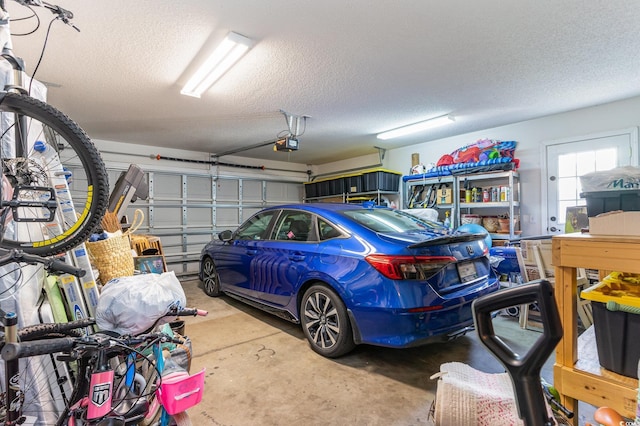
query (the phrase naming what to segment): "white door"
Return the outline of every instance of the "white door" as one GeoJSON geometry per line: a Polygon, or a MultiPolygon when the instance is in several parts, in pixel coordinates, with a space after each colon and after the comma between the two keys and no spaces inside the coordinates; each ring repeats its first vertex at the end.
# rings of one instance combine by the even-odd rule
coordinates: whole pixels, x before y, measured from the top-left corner
{"type": "Polygon", "coordinates": [[[589,172],[609,170],[617,166],[638,165],[638,136],[637,127],[616,132],[611,132],[577,138],[549,142],[545,143],[547,172],[546,173],[546,182],[543,186],[546,190],[547,196],[546,229],[547,233],[556,234],[564,232],[566,220],[567,207],[586,205],[586,200],[580,197],[582,190],[579,177],[589,172]]]}

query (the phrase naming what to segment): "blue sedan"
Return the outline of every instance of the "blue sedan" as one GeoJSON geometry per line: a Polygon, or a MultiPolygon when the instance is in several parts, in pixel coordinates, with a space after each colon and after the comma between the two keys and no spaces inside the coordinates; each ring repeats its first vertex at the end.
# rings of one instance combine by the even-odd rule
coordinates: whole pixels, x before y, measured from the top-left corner
{"type": "Polygon", "coordinates": [[[473,324],[471,305],[474,299],[499,289],[499,282],[489,263],[489,249],[483,235],[453,232],[439,225],[400,211],[368,205],[318,203],[286,205],[266,208],[250,218],[234,231],[224,231],[202,249],[199,273],[205,293],[210,296],[225,294],[299,324],[314,351],[326,357],[337,357],[351,351],[358,343],[400,348],[415,346],[462,334],[473,324]]]}

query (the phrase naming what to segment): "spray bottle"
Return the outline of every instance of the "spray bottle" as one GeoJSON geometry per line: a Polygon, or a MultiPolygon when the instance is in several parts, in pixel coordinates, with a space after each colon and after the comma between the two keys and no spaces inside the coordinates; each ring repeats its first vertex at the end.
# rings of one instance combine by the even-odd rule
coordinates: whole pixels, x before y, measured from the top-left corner
{"type": "Polygon", "coordinates": [[[448,229],[452,228],[451,227],[450,213],[451,212],[447,211],[445,213],[444,227],[448,229]]]}

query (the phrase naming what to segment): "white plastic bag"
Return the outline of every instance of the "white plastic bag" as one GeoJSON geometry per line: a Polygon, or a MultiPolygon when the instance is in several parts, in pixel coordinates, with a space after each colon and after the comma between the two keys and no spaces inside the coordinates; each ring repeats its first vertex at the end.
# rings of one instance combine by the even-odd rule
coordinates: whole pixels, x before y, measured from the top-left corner
{"type": "Polygon", "coordinates": [[[434,209],[430,208],[416,208],[414,209],[402,209],[401,211],[418,217],[422,219],[428,220],[432,222],[438,222],[438,211],[434,209]]]}
{"type": "Polygon", "coordinates": [[[168,312],[170,307],[177,306],[183,309],[186,305],[186,297],[180,282],[172,271],[161,274],[144,274],[118,278],[110,280],[102,289],[96,310],[96,324],[102,330],[133,335],[140,334],[152,326],[159,318],[158,325],[164,324],[175,319],[175,317],[162,317],[168,312]]]}
{"type": "Polygon", "coordinates": [[[606,171],[591,172],[580,177],[583,192],[587,192],[631,190],[636,190],[640,189],[640,168],[633,166],[622,166],[606,171]]]}

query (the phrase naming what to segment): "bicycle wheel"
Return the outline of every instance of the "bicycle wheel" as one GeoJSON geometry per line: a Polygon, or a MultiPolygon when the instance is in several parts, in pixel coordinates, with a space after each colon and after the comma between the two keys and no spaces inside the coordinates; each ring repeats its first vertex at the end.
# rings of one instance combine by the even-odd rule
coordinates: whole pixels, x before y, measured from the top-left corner
{"type": "MultiPolygon", "coordinates": [[[[73,383],[74,373],[81,375],[78,371],[73,371],[66,363],[56,359],[56,354],[53,354],[20,359],[19,375],[11,381],[17,382],[21,392],[17,400],[12,403],[21,405],[23,418],[27,424],[43,424],[54,425],[60,417],[66,417],[66,406],[78,398],[81,392],[74,393],[77,387],[73,383]]],[[[26,341],[66,336],[76,337],[80,332],[76,329],[68,329],[65,324],[39,324],[34,326],[25,327],[18,332],[19,340],[26,341]]],[[[3,393],[0,399],[0,422],[4,423],[6,411],[5,402],[5,396],[4,361],[0,372],[3,377],[1,384],[3,393]]]]}
{"type": "Polygon", "coordinates": [[[104,164],[97,149],[83,130],[63,113],[45,103],[30,97],[14,93],[0,93],[0,130],[1,144],[0,162],[11,189],[3,194],[0,200],[5,207],[0,213],[0,245],[9,248],[17,248],[33,254],[48,256],[67,251],[84,242],[99,224],[107,207],[109,191],[108,178],[104,164]]]}

